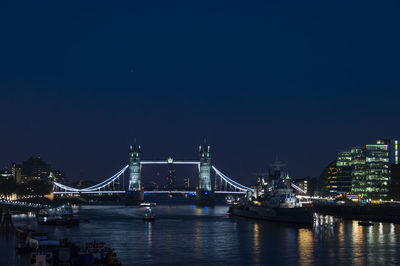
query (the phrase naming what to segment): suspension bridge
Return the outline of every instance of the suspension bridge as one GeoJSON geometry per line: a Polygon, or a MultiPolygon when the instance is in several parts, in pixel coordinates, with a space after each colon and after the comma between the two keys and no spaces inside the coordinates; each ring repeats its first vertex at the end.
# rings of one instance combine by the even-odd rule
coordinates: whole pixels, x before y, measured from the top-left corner
{"type": "Polygon", "coordinates": [[[205,141],[199,148],[199,160],[185,161],[176,161],[171,158],[166,160],[150,161],[141,160],[141,147],[136,145],[136,140],[134,145],[130,146],[129,157],[129,164],[125,166],[119,171],[112,176],[95,185],[84,188],[75,188],[54,181],[54,194],[121,194],[131,192],[140,192],[144,194],[180,193],[184,193],[196,195],[200,192],[205,195],[210,194],[239,194],[254,193],[253,189],[237,182],[224,174],[213,165],[210,164],[210,146],[207,146],[205,141]],[[198,168],[199,174],[199,188],[195,191],[163,190],[145,191],[141,184],[141,170],[143,165],[161,165],[159,164],[172,165],[192,165],[198,168]],[[129,184],[128,189],[125,189],[124,184],[125,173],[129,171],[129,184]],[[211,186],[212,175],[214,179],[214,187],[211,186]]]}

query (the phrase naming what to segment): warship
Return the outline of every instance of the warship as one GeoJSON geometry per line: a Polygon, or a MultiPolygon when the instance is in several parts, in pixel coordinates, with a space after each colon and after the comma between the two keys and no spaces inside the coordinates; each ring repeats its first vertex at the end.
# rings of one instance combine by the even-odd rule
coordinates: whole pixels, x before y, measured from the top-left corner
{"type": "Polygon", "coordinates": [[[230,206],[228,213],[232,215],[256,219],[268,220],[270,221],[291,223],[312,226],[314,222],[314,213],[313,208],[310,204],[306,206],[297,199],[293,189],[300,189],[290,182],[292,181],[287,174],[285,175],[278,167],[273,174],[269,174],[267,179],[259,177],[257,189],[255,189],[255,193],[244,198],[230,206]]]}

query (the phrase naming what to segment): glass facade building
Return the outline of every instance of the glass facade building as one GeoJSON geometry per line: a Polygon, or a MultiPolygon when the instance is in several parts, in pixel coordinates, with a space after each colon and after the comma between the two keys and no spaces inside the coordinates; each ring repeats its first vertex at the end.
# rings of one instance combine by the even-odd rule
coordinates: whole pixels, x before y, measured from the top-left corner
{"type": "Polygon", "coordinates": [[[365,148],[361,147],[356,147],[358,148],[352,148],[351,151],[351,158],[352,156],[351,165],[351,176],[352,178],[351,193],[356,194],[360,194],[360,195],[365,192],[366,182],[365,178],[366,172],[366,152],[365,148]]]}
{"type": "Polygon", "coordinates": [[[333,188],[335,188],[337,193],[349,193],[351,192],[352,182],[352,156],[351,151],[339,151],[338,153],[337,151],[337,156],[336,165],[337,171],[336,188],[334,185],[333,188]]]}
{"type": "Polygon", "coordinates": [[[375,199],[382,198],[387,198],[389,195],[390,173],[389,168],[390,165],[389,160],[389,144],[378,144],[376,145],[366,145],[366,160],[365,183],[365,189],[363,194],[362,192],[362,196],[375,199]]]}
{"type": "Polygon", "coordinates": [[[390,165],[398,163],[398,155],[397,140],[378,140],[376,144],[369,144],[362,147],[355,147],[347,151],[339,151],[337,154],[336,169],[337,167],[337,185],[335,189],[331,189],[330,192],[341,193],[356,194],[368,199],[387,199],[390,195],[390,165]]]}
{"type": "Polygon", "coordinates": [[[318,188],[320,196],[321,195],[326,196],[334,194],[338,193],[337,192],[337,164],[336,160],[335,160],[328,165],[321,174],[319,180],[318,188]]]}

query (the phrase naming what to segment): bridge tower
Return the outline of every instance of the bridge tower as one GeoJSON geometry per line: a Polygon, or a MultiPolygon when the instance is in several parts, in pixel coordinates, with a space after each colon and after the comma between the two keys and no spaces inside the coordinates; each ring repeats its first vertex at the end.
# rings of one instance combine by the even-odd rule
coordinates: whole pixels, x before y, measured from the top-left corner
{"type": "Polygon", "coordinates": [[[141,169],[140,165],[141,155],[141,147],[136,145],[136,140],[135,138],[133,145],[130,146],[129,157],[129,191],[141,191],[141,169]]]}
{"type": "Polygon", "coordinates": [[[211,167],[210,163],[211,159],[210,154],[210,146],[207,146],[206,141],[206,139],[204,139],[204,143],[203,144],[199,146],[199,155],[200,167],[199,172],[200,170],[199,177],[199,189],[203,189],[205,191],[211,191],[211,182],[210,173],[211,167]]]}
{"type": "Polygon", "coordinates": [[[199,188],[196,194],[196,204],[200,206],[210,206],[214,205],[214,196],[211,185],[211,174],[210,176],[211,168],[210,146],[207,146],[206,139],[204,139],[204,143],[199,146],[199,159],[200,163],[199,170],[199,188]]]}
{"type": "Polygon", "coordinates": [[[136,144],[136,140],[135,138],[133,145],[130,146],[129,155],[129,183],[127,196],[126,200],[126,204],[130,205],[134,205],[139,204],[144,201],[144,194],[141,185],[141,163],[140,165],[141,157],[141,146],[136,144]]]}

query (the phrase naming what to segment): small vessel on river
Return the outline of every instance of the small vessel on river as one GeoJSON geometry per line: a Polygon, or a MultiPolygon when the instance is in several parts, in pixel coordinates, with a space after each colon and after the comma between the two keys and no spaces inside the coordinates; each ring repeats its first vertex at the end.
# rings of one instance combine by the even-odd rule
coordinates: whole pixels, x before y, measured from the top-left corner
{"type": "Polygon", "coordinates": [[[146,207],[155,207],[156,205],[156,203],[144,202],[142,203],[140,203],[139,207],[138,205],[139,208],[146,207]]]}
{"type": "Polygon", "coordinates": [[[152,211],[150,207],[147,207],[143,217],[144,222],[145,221],[154,221],[155,219],[155,215],[152,211]]]}

